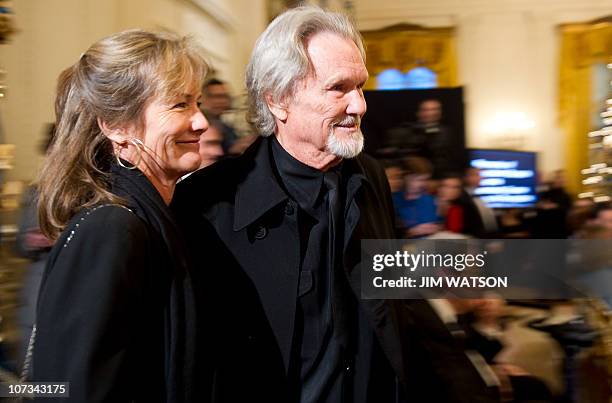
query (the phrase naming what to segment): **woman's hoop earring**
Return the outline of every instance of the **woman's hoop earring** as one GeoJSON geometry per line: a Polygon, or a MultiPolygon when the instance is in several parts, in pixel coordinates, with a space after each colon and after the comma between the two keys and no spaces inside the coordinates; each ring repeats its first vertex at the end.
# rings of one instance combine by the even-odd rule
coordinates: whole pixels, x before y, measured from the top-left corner
{"type": "Polygon", "coordinates": [[[132,165],[137,166],[138,166],[142,160],[142,153],[144,152],[145,148],[144,144],[140,139],[136,138],[131,138],[130,141],[136,148],[138,150],[137,161],[132,165]]]}
{"type": "Polygon", "coordinates": [[[131,164],[131,166],[127,166],[122,162],[120,156],[116,155],[117,164],[124,168],[132,170],[137,169],[137,167],[140,163],[142,160],[142,153],[144,149],[144,145],[142,141],[136,138],[132,138],[128,140],[130,144],[132,144],[138,151],[137,155],[137,159],[135,163],[131,164]]]}
{"type": "Polygon", "coordinates": [[[132,170],[136,168],[136,166],[135,165],[131,166],[128,166],[124,165],[119,155],[115,155],[116,159],[118,165],[126,169],[128,169],[132,170]]]}

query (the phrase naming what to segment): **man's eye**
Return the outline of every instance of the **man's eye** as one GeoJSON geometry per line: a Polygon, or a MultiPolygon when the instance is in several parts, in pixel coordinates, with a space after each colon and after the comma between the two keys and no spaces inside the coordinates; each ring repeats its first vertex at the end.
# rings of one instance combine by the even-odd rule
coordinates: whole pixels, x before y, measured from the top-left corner
{"type": "Polygon", "coordinates": [[[334,91],[342,91],[344,90],[344,86],[340,84],[336,85],[335,85],[331,87],[331,90],[334,91]]]}
{"type": "Polygon", "coordinates": [[[173,107],[173,109],[182,109],[187,107],[188,106],[186,102],[182,102],[175,104],[173,107]]]}

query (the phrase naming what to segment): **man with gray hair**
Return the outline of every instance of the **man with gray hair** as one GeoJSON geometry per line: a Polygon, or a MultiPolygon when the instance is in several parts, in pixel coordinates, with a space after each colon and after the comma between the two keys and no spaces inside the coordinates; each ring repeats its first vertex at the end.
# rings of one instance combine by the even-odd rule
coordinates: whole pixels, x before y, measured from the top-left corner
{"type": "Polygon", "coordinates": [[[256,42],[245,77],[249,96],[249,121],[261,136],[242,156],[217,163],[190,176],[177,188],[174,206],[194,251],[206,252],[208,270],[202,270],[196,284],[200,297],[199,310],[214,327],[207,330],[215,352],[205,358],[214,366],[213,396],[221,402],[258,401],[290,403],[395,402],[396,376],[403,382],[405,353],[399,308],[394,301],[360,299],[361,264],[360,240],[394,238],[392,199],[384,171],[372,158],[361,154],[364,140],[359,124],[367,109],[362,89],[368,79],[362,38],[346,16],[313,7],[300,7],[286,12],[274,20],[256,42]]]}

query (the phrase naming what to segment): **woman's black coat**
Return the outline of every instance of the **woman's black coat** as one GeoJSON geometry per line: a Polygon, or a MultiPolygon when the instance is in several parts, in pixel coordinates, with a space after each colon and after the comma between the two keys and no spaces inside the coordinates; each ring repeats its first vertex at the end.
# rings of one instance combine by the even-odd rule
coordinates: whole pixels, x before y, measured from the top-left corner
{"type": "Polygon", "coordinates": [[[188,264],[180,234],[170,211],[155,188],[142,173],[115,166],[112,170],[112,192],[126,200],[126,206],[103,205],[82,211],[73,218],[51,252],[40,291],[37,312],[37,332],[33,352],[31,381],[70,382],[70,398],[61,400],[67,402],[198,402],[192,382],[194,367],[196,318],[188,264]]]}

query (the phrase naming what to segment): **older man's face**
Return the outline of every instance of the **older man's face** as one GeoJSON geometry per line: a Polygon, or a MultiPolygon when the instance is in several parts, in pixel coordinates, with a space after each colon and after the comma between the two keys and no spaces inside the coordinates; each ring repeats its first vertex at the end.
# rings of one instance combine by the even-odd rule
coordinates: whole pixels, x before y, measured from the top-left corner
{"type": "Polygon", "coordinates": [[[332,33],[323,32],[314,35],[307,41],[307,52],[311,62],[312,71],[297,87],[287,107],[288,117],[286,127],[286,136],[290,136],[293,143],[303,144],[316,150],[343,158],[352,158],[359,154],[363,147],[363,137],[360,127],[361,118],[366,113],[366,105],[362,89],[369,76],[360,53],[354,42],[332,33]]]}

